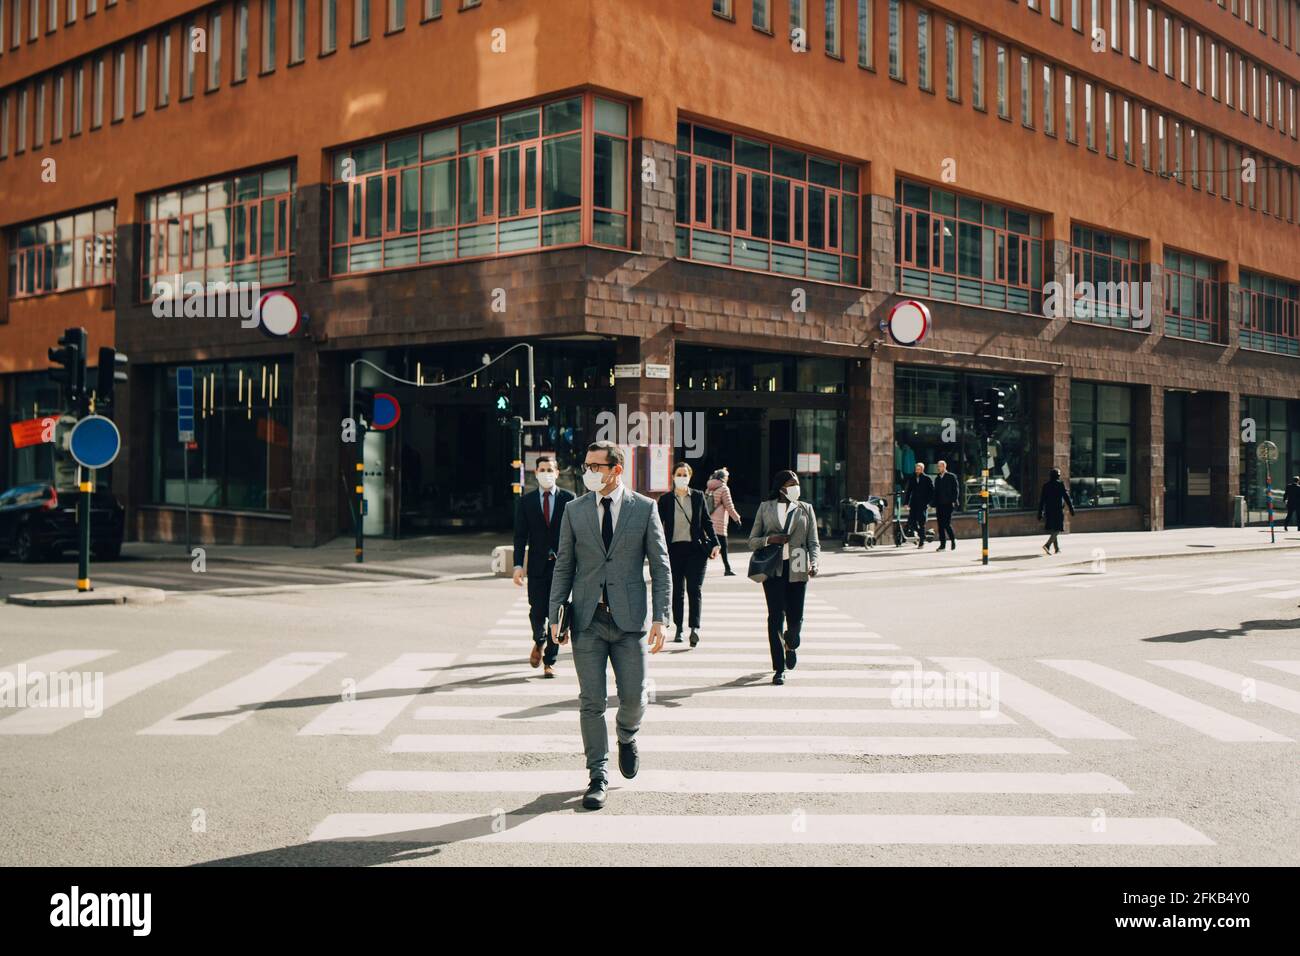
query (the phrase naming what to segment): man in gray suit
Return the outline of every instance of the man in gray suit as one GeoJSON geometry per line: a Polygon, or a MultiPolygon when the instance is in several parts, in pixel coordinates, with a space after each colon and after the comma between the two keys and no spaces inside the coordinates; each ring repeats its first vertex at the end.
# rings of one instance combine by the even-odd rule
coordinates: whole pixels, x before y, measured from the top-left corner
{"type": "MultiPolygon", "coordinates": [[[[625,778],[634,778],[640,765],[635,739],[645,712],[644,690],[647,618],[646,586],[641,568],[648,559],[653,591],[653,622],[649,632],[649,652],[661,651],[668,621],[671,575],[664,532],[654,501],[623,486],[624,455],[614,442],[597,441],[588,447],[582,480],[589,493],[567,504],[562,517],[550,599],[550,620],[556,623],[561,605],[573,592],[572,655],[580,689],[580,727],[591,782],[583,798],[584,809],[602,809],[607,795],[608,736],[606,722],[607,693],[606,678],[607,661],[613,667],[619,700],[616,722],[620,770],[625,778]]],[[[562,644],[557,624],[552,624],[553,640],[562,644]]]]}

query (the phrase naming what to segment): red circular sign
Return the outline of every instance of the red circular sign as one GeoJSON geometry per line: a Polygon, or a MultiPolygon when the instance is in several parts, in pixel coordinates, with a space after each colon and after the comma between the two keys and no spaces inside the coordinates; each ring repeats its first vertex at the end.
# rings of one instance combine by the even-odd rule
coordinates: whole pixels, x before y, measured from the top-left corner
{"type": "Polygon", "coordinates": [[[297,332],[301,324],[301,312],[296,300],[286,292],[272,291],[264,295],[259,301],[257,308],[259,323],[265,333],[278,337],[286,337],[297,332]]]}
{"type": "Polygon", "coordinates": [[[886,322],[888,333],[895,343],[905,346],[917,345],[927,337],[932,322],[929,309],[924,303],[913,300],[906,300],[896,304],[891,311],[886,322]]]}

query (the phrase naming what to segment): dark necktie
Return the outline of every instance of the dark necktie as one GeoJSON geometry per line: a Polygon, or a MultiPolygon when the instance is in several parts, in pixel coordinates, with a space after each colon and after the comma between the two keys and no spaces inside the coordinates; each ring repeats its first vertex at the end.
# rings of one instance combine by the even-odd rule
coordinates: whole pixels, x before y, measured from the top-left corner
{"type": "Polygon", "coordinates": [[[549,528],[551,511],[550,510],[550,492],[548,491],[543,493],[543,504],[544,522],[549,528]]]}
{"type": "Polygon", "coordinates": [[[612,541],[613,535],[612,508],[612,497],[606,497],[601,499],[601,504],[604,509],[604,514],[602,520],[602,536],[605,550],[608,554],[612,541]]]}

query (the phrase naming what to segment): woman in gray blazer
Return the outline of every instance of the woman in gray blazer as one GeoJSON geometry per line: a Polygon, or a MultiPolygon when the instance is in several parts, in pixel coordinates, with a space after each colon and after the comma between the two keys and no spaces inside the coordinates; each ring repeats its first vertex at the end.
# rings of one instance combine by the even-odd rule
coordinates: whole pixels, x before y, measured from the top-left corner
{"type": "Polygon", "coordinates": [[[751,552],[769,544],[783,546],[783,560],[780,574],[763,582],[768,612],[768,636],[774,672],[772,684],[783,685],[785,670],[796,667],[807,581],[818,573],[820,550],[816,518],[811,504],[801,501],[798,476],[787,470],[778,473],[774,480],[771,497],[761,503],[754,517],[748,542],[751,552]],[[785,533],[788,518],[789,530],[785,533]]]}

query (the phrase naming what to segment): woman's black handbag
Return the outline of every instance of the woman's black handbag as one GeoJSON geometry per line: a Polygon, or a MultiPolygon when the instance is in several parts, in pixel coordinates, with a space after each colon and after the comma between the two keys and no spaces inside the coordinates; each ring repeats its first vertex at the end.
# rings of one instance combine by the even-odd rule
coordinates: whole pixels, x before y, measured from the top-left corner
{"type": "MultiPolygon", "coordinates": [[[[748,572],[748,577],[757,583],[762,583],[771,577],[779,577],[782,569],[784,544],[768,544],[754,551],[750,557],[748,572]]],[[[789,506],[783,534],[788,537],[792,520],[798,506],[792,502],[789,506]]]]}

